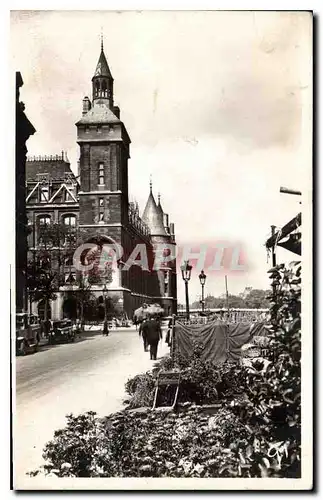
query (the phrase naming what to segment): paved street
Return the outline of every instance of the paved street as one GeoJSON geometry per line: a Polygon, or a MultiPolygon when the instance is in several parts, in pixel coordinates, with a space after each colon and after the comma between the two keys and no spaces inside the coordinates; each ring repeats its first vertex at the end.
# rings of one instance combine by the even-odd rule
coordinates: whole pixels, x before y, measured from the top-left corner
{"type": "MultiPolygon", "coordinates": [[[[37,468],[42,462],[42,450],[45,443],[53,437],[53,431],[65,425],[65,414],[72,413],[77,414],[90,410],[102,415],[117,411],[121,408],[124,395],[124,385],[129,377],[152,368],[153,363],[143,349],[142,340],[134,329],[111,331],[109,337],[104,337],[100,334],[85,333],[85,337],[72,344],[61,344],[56,346],[44,347],[36,354],[16,358],[16,405],[14,442],[15,446],[15,486],[19,489],[25,482],[25,472],[37,468]]],[[[159,346],[158,359],[170,350],[163,340],[159,346]]]]}

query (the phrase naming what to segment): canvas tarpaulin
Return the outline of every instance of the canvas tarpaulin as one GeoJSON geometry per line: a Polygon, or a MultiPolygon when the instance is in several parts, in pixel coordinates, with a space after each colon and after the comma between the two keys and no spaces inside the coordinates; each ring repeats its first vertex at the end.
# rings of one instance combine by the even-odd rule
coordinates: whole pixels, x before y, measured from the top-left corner
{"type": "Polygon", "coordinates": [[[186,325],[179,322],[175,324],[174,340],[175,342],[175,352],[186,358],[192,354],[195,344],[199,344],[202,348],[201,357],[206,360],[211,361],[217,364],[227,360],[232,361],[238,361],[241,354],[241,347],[245,344],[249,343],[254,336],[259,336],[266,335],[266,329],[263,322],[251,322],[229,323],[218,321],[214,321],[203,325],[186,325]]]}

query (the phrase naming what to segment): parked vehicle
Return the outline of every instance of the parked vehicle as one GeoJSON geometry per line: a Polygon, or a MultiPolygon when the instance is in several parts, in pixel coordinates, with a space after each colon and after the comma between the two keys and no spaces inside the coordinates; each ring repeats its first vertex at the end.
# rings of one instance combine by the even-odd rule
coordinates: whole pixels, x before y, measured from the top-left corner
{"type": "Polygon", "coordinates": [[[30,315],[27,313],[16,313],[16,355],[25,355],[29,353],[35,353],[38,349],[38,345],[40,340],[41,334],[41,327],[40,322],[38,316],[34,315],[30,315]]]}
{"type": "Polygon", "coordinates": [[[50,332],[49,337],[49,343],[52,344],[63,342],[74,342],[75,338],[75,330],[73,327],[72,321],[67,319],[62,319],[64,320],[53,321],[53,326],[50,332]]]}

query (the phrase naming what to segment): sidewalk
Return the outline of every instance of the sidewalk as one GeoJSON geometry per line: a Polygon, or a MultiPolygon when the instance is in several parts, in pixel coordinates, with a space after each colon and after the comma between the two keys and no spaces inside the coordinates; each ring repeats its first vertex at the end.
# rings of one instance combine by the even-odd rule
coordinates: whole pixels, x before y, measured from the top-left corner
{"type": "MultiPolygon", "coordinates": [[[[111,331],[108,337],[98,333],[78,342],[70,344],[59,344],[53,349],[52,347],[40,349],[39,353],[20,359],[24,367],[23,373],[33,373],[41,363],[46,366],[46,371],[43,375],[39,374],[33,382],[24,384],[24,392],[20,391],[16,401],[14,445],[15,449],[14,462],[15,487],[30,487],[34,482],[25,474],[29,470],[37,469],[43,462],[42,453],[45,443],[53,438],[54,431],[66,425],[66,415],[72,413],[76,415],[89,411],[95,411],[100,417],[119,411],[124,407],[123,402],[127,397],[125,390],[125,384],[129,378],[152,369],[156,362],[150,360],[149,352],[144,352],[142,339],[134,329],[111,331]]],[[[166,330],[163,330],[163,340],[159,343],[157,361],[170,352],[165,340],[166,330]]]]}

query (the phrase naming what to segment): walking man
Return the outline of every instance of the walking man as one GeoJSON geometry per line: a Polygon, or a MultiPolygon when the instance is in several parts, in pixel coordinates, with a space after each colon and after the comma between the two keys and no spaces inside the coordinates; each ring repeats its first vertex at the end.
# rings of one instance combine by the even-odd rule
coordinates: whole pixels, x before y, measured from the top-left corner
{"type": "Polygon", "coordinates": [[[145,324],[147,320],[148,319],[144,319],[140,324],[139,329],[139,336],[142,336],[143,340],[144,347],[144,351],[146,352],[148,351],[147,334],[146,330],[144,327],[145,324]]]}
{"type": "Polygon", "coordinates": [[[157,360],[157,353],[159,340],[162,339],[162,333],[159,321],[149,315],[147,319],[142,326],[143,336],[145,335],[146,340],[150,348],[150,360],[157,360]]]}

